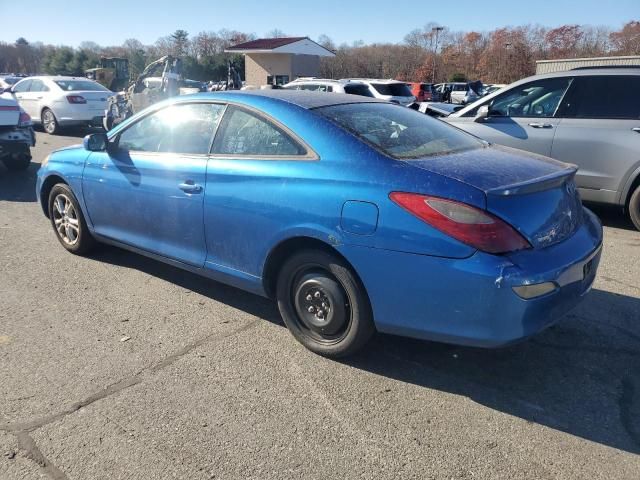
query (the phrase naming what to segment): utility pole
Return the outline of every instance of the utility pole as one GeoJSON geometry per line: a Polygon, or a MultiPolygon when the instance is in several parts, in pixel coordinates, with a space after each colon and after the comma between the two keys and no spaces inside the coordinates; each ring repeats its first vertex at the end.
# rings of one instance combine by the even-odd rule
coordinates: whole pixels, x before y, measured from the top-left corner
{"type": "Polygon", "coordinates": [[[444,30],[444,26],[443,28],[442,26],[432,27],[432,32],[435,32],[435,42],[433,59],[432,72],[432,84],[436,83],[435,82],[436,74],[436,60],[438,44],[438,36],[440,31],[444,30]]]}

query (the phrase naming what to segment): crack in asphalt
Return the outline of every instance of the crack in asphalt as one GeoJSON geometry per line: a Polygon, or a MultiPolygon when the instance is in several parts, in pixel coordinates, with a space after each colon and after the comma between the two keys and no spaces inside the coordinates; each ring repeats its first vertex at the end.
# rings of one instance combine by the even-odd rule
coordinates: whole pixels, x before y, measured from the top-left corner
{"type": "Polygon", "coordinates": [[[96,392],[81,400],[74,403],[60,412],[29,421],[0,424],[0,430],[15,435],[18,440],[19,448],[25,452],[25,456],[39,465],[52,480],[67,480],[67,476],[44,456],[29,433],[37,429],[55,422],[95,402],[116,394],[143,382],[147,376],[154,374],[171,365],[200,346],[214,339],[221,341],[242,333],[261,324],[261,319],[256,319],[229,333],[222,335],[213,333],[185,346],[173,354],[166,357],[159,362],[143,369],[131,376],[110,385],[100,391],[96,392]]]}

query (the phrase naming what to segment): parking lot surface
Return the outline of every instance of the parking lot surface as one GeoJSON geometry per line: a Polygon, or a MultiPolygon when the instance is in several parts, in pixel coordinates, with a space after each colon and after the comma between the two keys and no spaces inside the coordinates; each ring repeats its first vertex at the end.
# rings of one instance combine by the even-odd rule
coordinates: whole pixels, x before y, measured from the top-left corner
{"type": "Polygon", "coordinates": [[[106,245],[87,258],[70,255],[60,246],[34,195],[35,174],[43,157],[53,149],[79,142],[84,132],[78,131],[67,137],[38,134],[32,165],[27,172],[11,173],[0,166],[0,479],[147,479],[154,478],[221,479],[251,478],[260,479],[396,478],[401,479],[637,479],[640,475],[640,236],[616,210],[596,210],[605,225],[605,246],[598,278],[586,300],[559,324],[523,344],[497,350],[465,348],[380,335],[362,354],[341,362],[326,360],[307,351],[287,333],[272,302],[106,245]]]}

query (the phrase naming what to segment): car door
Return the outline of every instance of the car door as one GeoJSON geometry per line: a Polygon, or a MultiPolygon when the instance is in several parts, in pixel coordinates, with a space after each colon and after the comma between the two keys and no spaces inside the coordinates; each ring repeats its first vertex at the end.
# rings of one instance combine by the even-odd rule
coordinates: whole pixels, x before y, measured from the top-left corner
{"type": "Polygon", "coordinates": [[[110,139],[110,152],[93,152],[86,161],[83,177],[83,193],[89,217],[97,234],[169,258],[198,267],[203,266],[206,256],[206,247],[203,220],[203,203],[208,155],[214,133],[225,106],[213,103],[188,103],[168,106],[147,115],[130,125],[110,139]]]}
{"type": "Polygon", "coordinates": [[[571,77],[555,77],[537,80],[518,85],[469,111],[464,117],[454,117],[445,120],[487,141],[548,156],[551,154],[553,140],[559,120],[555,115],[558,107],[572,80],[571,77]],[[477,122],[474,117],[479,107],[487,105],[489,109],[489,114],[486,119],[477,122]]]}
{"type": "Polygon", "coordinates": [[[24,94],[24,100],[27,107],[25,110],[31,117],[39,120],[41,115],[41,111],[45,97],[49,93],[49,88],[42,79],[34,78],[30,84],[29,91],[24,94]]]}
{"type": "Polygon", "coordinates": [[[292,193],[308,184],[295,180],[307,177],[311,169],[309,162],[317,159],[313,151],[283,126],[260,113],[237,106],[230,106],[226,112],[217,134],[207,170],[207,194],[205,198],[205,225],[207,244],[207,267],[219,271],[236,271],[235,277],[258,278],[268,244],[278,230],[283,217],[296,214],[287,200],[292,193]]]}
{"type": "Polygon", "coordinates": [[[556,159],[578,165],[579,170],[576,176],[576,182],[584,199],[608,203],[617,203],[629,175],[640,166],[640,97],[636,94],[627,95],[622,92],[640,92],[640,75],[591,75],[576,77],[570,90],[562,102],[558,114],[561,118],[553,143],[551,156],[556,159]]]}
{"type": "Polygon", "coordinates": [[[13,94],[18,102],[20,106],[24,110],[33,118],[37,120],[39,119],[39,117],[35,117],[30,113],[33,111],[32,108],[29,90],[33,79],[28,78],[18,82],[13,86],[11,90],[13,94]]]}

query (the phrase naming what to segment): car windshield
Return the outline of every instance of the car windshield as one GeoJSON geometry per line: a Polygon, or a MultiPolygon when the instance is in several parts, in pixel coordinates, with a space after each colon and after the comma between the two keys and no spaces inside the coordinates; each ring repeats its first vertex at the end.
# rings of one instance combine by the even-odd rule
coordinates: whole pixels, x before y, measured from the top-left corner
{"type": "Polygon", "coordinates": [[[99,83],[86,80],[56,80],[55,82],[62,90],[67,91],[110,91],[99,83]]]}
{"type": "Polygon", "coordinates": [[[344,104],[318,108],[316,111],[387,155],[396,159],[410,159],[452,153],[469,149],[482,147],[483,143],[475,137],[433,118],[405,107],[384,103],[361,103],[359,104],[344,104]]]}
{"type": "Polygon", "coordinates": [[[411,97],[412,95],[411,91],[407,85],[403,83],[371,83],[371,84],[379,94],[384,95],[394,96],[411,97]]]}

